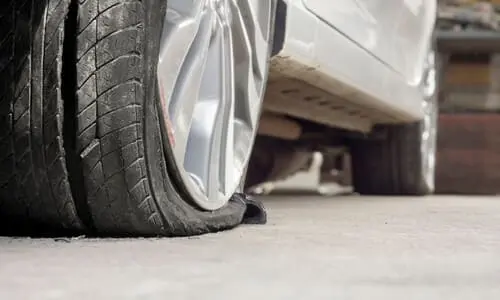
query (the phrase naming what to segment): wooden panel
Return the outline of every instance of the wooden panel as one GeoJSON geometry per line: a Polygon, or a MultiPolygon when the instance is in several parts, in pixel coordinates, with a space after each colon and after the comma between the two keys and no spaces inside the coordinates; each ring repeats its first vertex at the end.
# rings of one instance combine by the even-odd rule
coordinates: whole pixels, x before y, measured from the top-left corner
{"type": "Polygon", "coordinates": [[[490,69],[490,64],[460,63],[455,63],[447,66],[445,76],[445,81],[446,85],[461,86],[479,86],[488,87],[490,83],[491,74],[490,69]]]}
{"type": "Polygon", "coordinates": [[[455,194],[500,194],[500,114],[483,113],[479,114],[441,114],[439,122],[438,149],[436,172],[436,193],[455,194]]]}

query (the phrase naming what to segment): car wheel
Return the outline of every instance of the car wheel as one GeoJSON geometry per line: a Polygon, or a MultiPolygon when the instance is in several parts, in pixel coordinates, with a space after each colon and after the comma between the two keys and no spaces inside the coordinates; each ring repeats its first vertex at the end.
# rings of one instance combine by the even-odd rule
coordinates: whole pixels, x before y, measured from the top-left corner
{"type": "MultiPolygon", "coordinates": [[[[2,79],[0,85],[0,148],[0,218],[2,223],[15,223],[20,226],[33,225],[37,227],[79,230],[83,228],[78,216],[75,204],[72,200],[72,193],[66,166],[63,132],[64,114],[62,98],[65,88],[60,76],[64,72],[63,52],[65,21],[70,0],[29,0],[27,1],[7,1],[1,5],[0,16],[0,75],[2,79]]],[[[20,229],[15,226],[4,226],[15,232],[20,229]]]]}
{"type": "Polygon", "coordinates": [[[76,40],[76,139],[74,148],[79,157],[79,166],[82,172],[81,191],[88,205],[87,223],[101,233],[114,234],[167,235],[190,235],[225,229],[239,224],[244,212],[242,205],[229,200],[240,185],[256,134],[267,75],[272,32],[274,1],[238,0],[141,0],[78,1],[78,22],[76,40]]]}
{"type": "Polygon", "coordinates": [[[423,108],[425,115],[423,120],[417,123],[404,125],[387,126],[383,128],[387,134],[385,140],[365,140],[353,141],[351,147],[353,184],[356,191],[362,194],[426,195],[434,192],[436,146],[437,136],[437,120],[439,112],[437,98],[437,78],[436,57],[432,51],[428,56],[425,77],[422,87],[424,97],[423,108]]]}

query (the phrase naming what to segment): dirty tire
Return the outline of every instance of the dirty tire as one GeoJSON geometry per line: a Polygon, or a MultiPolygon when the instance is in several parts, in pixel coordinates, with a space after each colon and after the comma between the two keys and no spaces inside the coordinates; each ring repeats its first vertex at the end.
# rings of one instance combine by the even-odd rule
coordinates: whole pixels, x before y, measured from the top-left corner
{"type": "Polygon", "coordinates": [[[173,184],[173,176],[178,176],[168,165],[163,145],[159,114],[157,109],[158,89],[156,81],[156,68],[166,6],[166,0],[79,0],[76,45],[77,76],[76,80],[77,126],[76,146],[81,162],[86,197],[89,209],[89,219],[98,233],[110,235],[151,235],[182,236],[206,233],[234,227],[241,222],[245,209],[243,204],[234,201],[218,211],[210,212],[201,211],[184,200],[188,196],[173,184]]]}
{"type": "Polygon", "coordinates": [[[52,228],[75,230],[82,229],[73,200],[66,167],[63,134],[63,120],[62,85],[61,80],[65,19],[68,10],[69,0],[12,0],[3,2],[0,14],[0,108],[0,194],[0,213],[2,222],[21,224],[43,225],[52,228]]]}
{"type": "Polygon", "coordinates": [[[355,191],[361,194],[372,195],[425,195],[431,193],[432,189],[425,184],[421,166],[422,156],[420,150],[420,123],[415,124],[386,127],[387,133],[386,139],[382,140],[354,141],[351,146],[352,168],[353,183],[355,191]]]}

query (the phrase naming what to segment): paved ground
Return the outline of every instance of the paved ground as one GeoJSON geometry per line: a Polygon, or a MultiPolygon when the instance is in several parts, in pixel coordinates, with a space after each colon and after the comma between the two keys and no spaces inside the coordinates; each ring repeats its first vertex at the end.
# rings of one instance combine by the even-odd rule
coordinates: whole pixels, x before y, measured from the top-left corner
{"type": "Polygon", "coordinates": [[[59,241],[0,238],[0,299],[37,299],[197,299],[387,299],[500,299],[500,199],[484,197],[433,197],[421,199],[399,198],[369,198],[353,196],[328,198],[296,195],[266,198],[271,223],[264,226],[245,226],[229,232],[188,239],[109,240],[77,240],[69,242],[59,241]]]}

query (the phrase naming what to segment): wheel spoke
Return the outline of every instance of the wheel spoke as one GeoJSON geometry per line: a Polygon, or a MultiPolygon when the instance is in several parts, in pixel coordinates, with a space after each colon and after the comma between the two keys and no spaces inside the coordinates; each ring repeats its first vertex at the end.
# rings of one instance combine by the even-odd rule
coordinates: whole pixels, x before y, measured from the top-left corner
{"type": "Polygon", "coordinates": [[[259,75],[259,76],[263,77],[265,73],[265,68],[268,57],[267,45],[269,40],[270,14],[272,2],[270,1],[254,0],[233,0],[238,5],[233,4],[234,15],[239,15],[249,38],[252,52],[254,55],[252,58],[252,63],[254,68],[259,75]]]}
{"type": "Polygon", "coordinates": [[[231,4],[231,8],[233,16],[233,29],[232,33],[234,41],[235,63],[235,73],[238,74],[235,85],[237,102],[236,107],[236,118],[244,121],[250,129],[254,129],[256,126],[259,110],[261,100],[260,95],[262,93],[264,76],[267,59],[267,46],[263,47],[258,45],[267,45],[267,35],[262,34],[260,27],[256,21],[259,19],[254,12],[259,12],[261,5],[271,5],[268,3],[254,4],[255,1],[247,0],[237,1],[233,0],[231,4]]]}
{"type": "Polygon", "coordinates": [[[159,67],[160,78],[163,91],[169,102],[163,105],[163,114],[171,120],[169,129],[173,132],[173,151],[183,162],[186,149],[188,137],[193,115],[193,111],[197,101],[198,93],[211,35],[210,26],[214,15],[205,8],[202,1],[171,0],[169,6],[165,29],[164,40],[169,42],[162,45],[159,67]]]}
{"type": "Polygon", "coordinates": [[[206,66],[199,93],[199,103],[195,109],[194,118],[197,122],[194,123],[189,137],[188,157],[198,157],[198,160],[186,159],[184,164],[188,172],[195,174],[204,174],[198,179],[203,185],[204,193],[210,198],[219,197],[218,193],[224,191],[230,164],[227,159],[232,159],[234,94],[231,38],[228,25],[222,18],[218,17],[214,22],[213,34],[211,38],[210,48],[208,52],[206,66]]]}
{"type": "Polygon", "coordinates": [[[183,162],[184,167],[196,184],[202,193],[206,195],[210,184],[209,179],[211,156],[214,155],[211,151],[211,143],[216,125],[216,117],[218,110],[218,102],[214,99],[206,99],[197,104],[194,111],[194,119],[199,122],[193,122],[187,144],[185,158],[183,162]]]}
{"type": "Polygon", "coordinates": [[[202,1],[171,0],[168,7],[161,47],[158,71],[166,99],[170,98],[170,91],[172,91],[177,81],[178,75],[183,65],[183,63],[199,30],[204,8],[202,1]]]}
{"type": "Polygon", "coordinates": [[[175,140],[174,150],[183,162],[186,150],[187,142],[193,117],[195,106],[198,100],[200,90],[205,67],[206,65],[211,36],[211,25],[214,19],[213,14],[206,12],[203,16],[198,33],[185,60],[178,78],[177,84],[172,95],[169,107],[169,115],[172,123],[175,140]]]}
{"type": "MultiPolygon", "coordinates": [[[[230,15],[230,11],[220,10],[219,14],[221,53],[221,58],[222,62],[221,66],[222,82],[224,83],[222,87],[222,94],[220,100],[219,111],[217,121],[217,125],[212,145],[213,153],[219,153],[219,156],[215,155],[212,156],[210,166],[217,166],[218,171],[213,171],[214,177],[210,176],[214,181],[216,177],[219,184],[217,190],[226,195],[228,186],[232,185],[231,181],[235,179],[233,159],[234,157],[233,151],[234,143],[234,115],[235,103],[234,80],[235,75],[234,60],[234,53],[231,29],[231,25],[224,16],[230,15]]],[[[221,7],[228,9],[228,0],[223,0],[227,4],[221,7]]],[[[212,195],[209,190],[209,197],[212,195]]]]}

